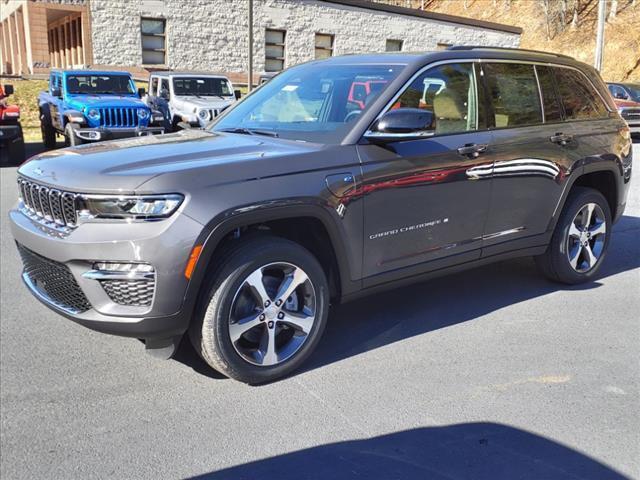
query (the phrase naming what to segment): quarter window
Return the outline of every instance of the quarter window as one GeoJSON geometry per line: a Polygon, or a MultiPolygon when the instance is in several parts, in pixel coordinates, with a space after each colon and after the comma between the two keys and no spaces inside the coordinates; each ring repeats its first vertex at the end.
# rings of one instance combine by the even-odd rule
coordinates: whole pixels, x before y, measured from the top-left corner
{"type": "Polygon", "coordinates": [[[533,65],[506,63],[492,63],[483,66],[490,101],[493,107],[494,122],[495,128],[513,127],[530,125],[542,122],[542,113],[536,79],[533,65]]]}
{"type": "Polygon", "coordinates": [[[285,42],[286,32],[282,30],[273,30],[267,29],[265,32],[265,71],[270,72],[278,72],[284,69],[285,53],[285,42]]]}
{"type": "Polygon", "coordinates": [[[158,92],[158,77],[152,77],[150,81],[149,90],[149,92],[151,96],[157,96],[158,92]]]}
{"type": "Polygon", "coordinates": [[[582,74],[575,70],[568,68],[554,68],[559,92],[561,98],[563,103],[566,116],[568,120],[577,120],[598,118],[602,118],[608,116],[608,111],[604,102],[582,74]]]}
{"type": "Polygon", "coordinates": [[[168,100],[170,98],[170,94],[169,83],[167,79],[162,79],[160,85],[160,96],[168,100]]]}
{"type": "Polygon", "coordinates": [[[543,102],[545,122],[557,122],[562,121],[562,108],[554,86],[553,73],[549,67],[539,66],[535,66],[540,87],[543,102]]]}
{"type": "Polygon", "coordinates": [[[417,108],[432,111],[434,115],[435,129],[436,134],[456,133],[478,129],[478,119],[477,96],[473,63],[461,63],[459,64],[445,64],[428,70],[419,76],[401,95],[391,109],[406,108],[417,108]]]}
{"type": "Polygon", "coordinates": [[[331,57],[333,54],[334,36],[329,34],[319,34],[319,33],[315,35],[315,59],[322,59],[331,57]]]}
{"type": "Polygon", "coordinates": [[[387,52],[391,52],[402,51],[403,44],[403,40],[399,40],[387,39],[386,42],[386,50],[387,52]]]}
{"type": "Polygon", "coordinates": [[[165,34],[166,26],[166,21],[162,19],[141,18],[142,63],[146,65],[162,65],[166,64],[166,38],[165,34]]]}

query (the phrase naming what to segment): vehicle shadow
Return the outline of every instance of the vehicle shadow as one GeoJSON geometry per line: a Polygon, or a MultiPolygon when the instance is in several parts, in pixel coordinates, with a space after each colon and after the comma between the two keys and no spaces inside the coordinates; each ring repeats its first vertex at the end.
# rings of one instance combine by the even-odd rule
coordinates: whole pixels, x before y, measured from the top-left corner
{"type": "Polygon", "coordinates": [[[328,444],[264,459],[193,477],[192,479],[205,480],[270,478],[304,480],[321,479],[428,479],[432,480],[457,479],[489,480],[502,479],[624,479],[629,478],[593,458],[545,437],[506,425],[493,423],[466,423],[438,427],[418,428],[367,439],[328,444]]]}
{"type": "MultiPolygon", "coordinates": [[[[301,368],[294,374],[315,369],[377,348],[453,325],[469,321],[504,307],[561,290],[575,290],[596,289],[601,286],[600,279],[640,267],[640,245],[637,241],[637,235],[628,235],[623,232],[640,231],[640,217],[623,216],[615,226],[608,254],[596,280],[586,284],[571,286],[554,283],[547,280],[538,272],[532,258],[509,260],[438,278],[333,307],[327,327],[318,348],[301,368]]],[[[186,337],[173,359],[191,367],[194,371],[212,378],[224,378],[208,366],[192,349],[186,337]]]]}

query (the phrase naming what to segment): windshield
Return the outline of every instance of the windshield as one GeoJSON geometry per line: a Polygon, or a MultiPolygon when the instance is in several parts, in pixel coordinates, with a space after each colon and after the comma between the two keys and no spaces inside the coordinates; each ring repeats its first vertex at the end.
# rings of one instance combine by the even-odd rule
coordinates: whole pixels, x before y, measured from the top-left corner
{"type": "Polygon", "coordinates": [[[222,78],[180,77],[173,79],[174,94],[180,96],[184,95],[203,96],[232,96],[233,94],[228,81],[222,78]]]}
{"type": "Polygon", "coordinates": [[[125,75],[68,75],[66,85],[68,94],[134,94],[135,92],[133,84],[129,76],[125,75]]]}
{"type": "Polygon", "coordinates": [[[351,127],[350,123],[358,117],[397,75],[405,67],[401,65],[328,65],[324,62],[294,67],[282,73],[260,87],[214,124],[213,131],[245,131],[258,130],[262,132],[271,132],[280,137],[288,139],[333,144],[340,143],[351,127]]]}
{"type": "Polygon", "coordinates": [[[626,84],[625,86],[631,95],[634,101],[639,102],[640,102],[640,84],[626,84]]]}

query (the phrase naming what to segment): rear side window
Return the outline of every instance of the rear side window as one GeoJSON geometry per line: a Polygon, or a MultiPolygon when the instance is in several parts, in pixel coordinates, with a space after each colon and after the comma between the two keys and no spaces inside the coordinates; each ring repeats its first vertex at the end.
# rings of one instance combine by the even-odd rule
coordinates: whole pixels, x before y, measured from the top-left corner
{"type": "Polygon", "coordinates": [[[603,101],[585,77],[579,72],[575,70],[567,68],[554,68],[559,93],[563,103],[567,119],[572,120],[578,120],[600,118],[608,116],[608,111],[603,101]]]}
{"type": "Polygon", "coordinates": [[[562,121],[562,110],[559,98],[558,98],[554,84],[553,73],[549,67],[537,66],[536,67],[543,102],[545,122],[557,122],[562,121]]]}
{"type": "Polygon", "coordinates": [[[536,78],[533,65],[506,63],[490,63],[483,66],[490,101],[493,107],[493,111],[496,128],[513,127],[542,123],[542,114],[536,78]]]}

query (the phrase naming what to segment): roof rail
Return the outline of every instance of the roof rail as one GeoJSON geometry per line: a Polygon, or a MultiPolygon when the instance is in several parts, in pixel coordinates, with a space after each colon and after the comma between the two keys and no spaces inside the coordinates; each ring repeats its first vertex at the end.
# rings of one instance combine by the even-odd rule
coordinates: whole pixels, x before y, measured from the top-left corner
{"type": "Polygon", "coordinates": [[[527,49],[504,47],[492,46],[470,45],[457,45],[448,47],[447,50],[459,51],[462,50],[488,50],[509,51],[531,53],[558,57],[563,58],[573,59],[574,58],[567,55],[557,53],[549,52],[527,49]]]}

